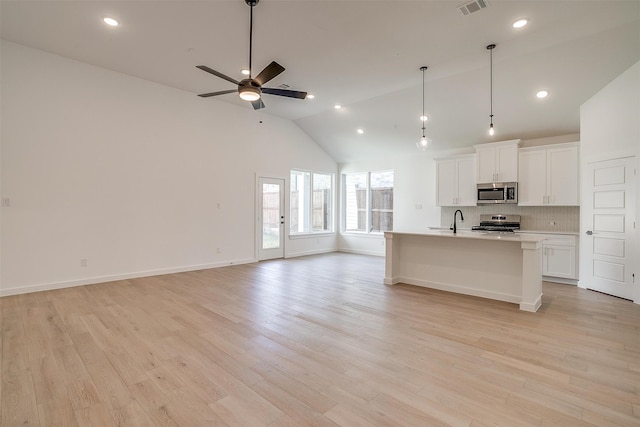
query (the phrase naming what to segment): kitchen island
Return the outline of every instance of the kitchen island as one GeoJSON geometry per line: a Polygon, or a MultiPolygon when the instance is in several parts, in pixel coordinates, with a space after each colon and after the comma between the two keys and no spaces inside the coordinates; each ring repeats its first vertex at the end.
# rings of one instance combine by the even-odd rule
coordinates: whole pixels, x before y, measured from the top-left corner
{"type": "Polygon", "coordinates": [[[385,232],[386,251],[384,283],[388,285],[402,283],[487,298],[519,304],[521,310],[536,312],[541,305],[542,292],[541,261],[541,247],[544,237],[517,233],[491,233],[468,231],[460,231],[456,234],[449,230],[430,230],[423,232],[385,232]]]}

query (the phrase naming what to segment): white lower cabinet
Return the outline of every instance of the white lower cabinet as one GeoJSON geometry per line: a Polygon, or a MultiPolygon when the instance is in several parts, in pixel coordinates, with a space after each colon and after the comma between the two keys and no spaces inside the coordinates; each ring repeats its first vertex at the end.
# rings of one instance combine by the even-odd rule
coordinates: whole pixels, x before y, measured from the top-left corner
{"type": "Polygon", "coordinates": [[[578,278],[577,269],[577,237],[574,235],[566,235],[555,234],[544,236],[548,237],[543,241],[542,250],[542,274],[547,281],[574,284],[578,278]]]}

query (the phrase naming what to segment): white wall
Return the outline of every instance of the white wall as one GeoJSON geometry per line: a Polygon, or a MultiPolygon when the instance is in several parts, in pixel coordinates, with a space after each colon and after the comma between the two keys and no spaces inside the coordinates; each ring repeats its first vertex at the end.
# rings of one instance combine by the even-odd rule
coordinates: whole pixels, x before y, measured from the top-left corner
{"type": "MultiPolygon", "coordinates": [[[[597,93],[581,106],[580,114],[581,132],[581,200],[589,200],[589,183],[586,175],[587,163],[595,161],[628,156],[636,156],[636,164],[640,163],[640,62],[638,62],[597,93]]],[[[585,239],[581,239],[580,255],[580,270],[588,269],[589,263],[585,239]]],[[[640,211],[640,179],[636,178],[636,219],[640,211]]],[[[640,253],[640,226],[635,229],[636,253],[636,260],[640,253]]],[[[589,223],[589,219],[581,215],[581,229],[585,230],[589,223]]],[[[636,284],[636,293],[635,302],[640,304],[640,285],[636,284]]]]}
{"type": "MultiPolygon", "coordinates": [[[[435,163],[431,152],[423,153],[416,150],[415,156],[403,157],[395,157],[344,164],[339,165],[341,175],[346,173],[389,170],[394,170],[394,231],[413,231],[425,229],[429,226],[440,226],[440,208],[435,206],[435,163]]],[[[384,238],[382,234],[374,234],[360,235],[356,233],[344,233],[339,236],[338,243],[339,251],[385,256],[384,238]]]]}
{"type": "MultiPolygon", "coordinates": [[[[203,99],[189,93],[4,41],[1,46],[1,173],[2,197],[11,199],[11,207],[2,207],[0,295],[154,274],[255,261],[255,191],[256,175],[288,178],[291,167],[336,173],[337,164],[292,122],[212,99],[203,99]],[[81,258],[89,260],[86,268],[79,267],[81,258]]],[[[336,235],[286,241],[286,256],[336,250],[336,235]]]]}

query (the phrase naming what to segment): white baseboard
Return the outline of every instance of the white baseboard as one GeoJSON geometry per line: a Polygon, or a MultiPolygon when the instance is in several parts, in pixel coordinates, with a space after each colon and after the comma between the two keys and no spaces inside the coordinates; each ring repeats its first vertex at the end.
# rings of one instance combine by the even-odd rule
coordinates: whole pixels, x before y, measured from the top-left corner
{"type": "Polygon", "coordinates": [[[379,252],[363,250],[351,249],[344,248],[340,248],[336,251],[339,252],[350,253],[357,254],[374,256],[385,257],[385,253],[384,252],[380,253],[379,252]]]}
{"type": "Polygon", "coordinates": [[[43,291],[67,288],[71,287],[89,285],[136,278],[162,275],[176,273],[209,269],[240,264],[245,264],[257,262],[257,259],[246,259],[242,260],[238,260],[196,265],[144,271],[104,276],[85,278],[67,281],[30,285],[19,287],[0,289],[0,297],[14,295],[43,291]]]}
{"type": "Polygon", "coordinates": [[[291,258],[299,257],[303,256],[316,255],[320,254],[336,252],[336,249],[331,248],[333,249],[329,249],[315,250],[299,252],[289,253],[285,256],[286,259],[291,258]]]}
{"type": "Polygon", "coordinates": [[[545,282],[557,283],[562,284],[572,285],[576,286],[578,284],[578,280],[574,279],[570,279],[554,277],[546,276],[542,276],[542,280],[545,282]]]}
{"type": "Polygon", "coordinates": [[[427,281],[408,277],[395,277],[391,278],[384,278],[384,284],[391,285],[401,283],[419,286],[434,289],[456,293],[507,302],[519,304],[521,303],[521,298],[516,295],[494,292],[467,287],[459,285],[427,281]]]}

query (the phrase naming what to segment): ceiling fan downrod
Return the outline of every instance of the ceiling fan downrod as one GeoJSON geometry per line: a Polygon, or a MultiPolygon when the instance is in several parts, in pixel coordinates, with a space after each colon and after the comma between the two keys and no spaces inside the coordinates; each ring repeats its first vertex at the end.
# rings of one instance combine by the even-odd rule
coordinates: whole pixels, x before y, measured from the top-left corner
{"type": "Polygon", "coordinates": [[[250,29],[249,52],[249,79],[253,78],[252,77],[252,49],[253,27],[253,9],[257,4],[259,0],[245,0],[245,1],[250,7],[250,29]]]}

